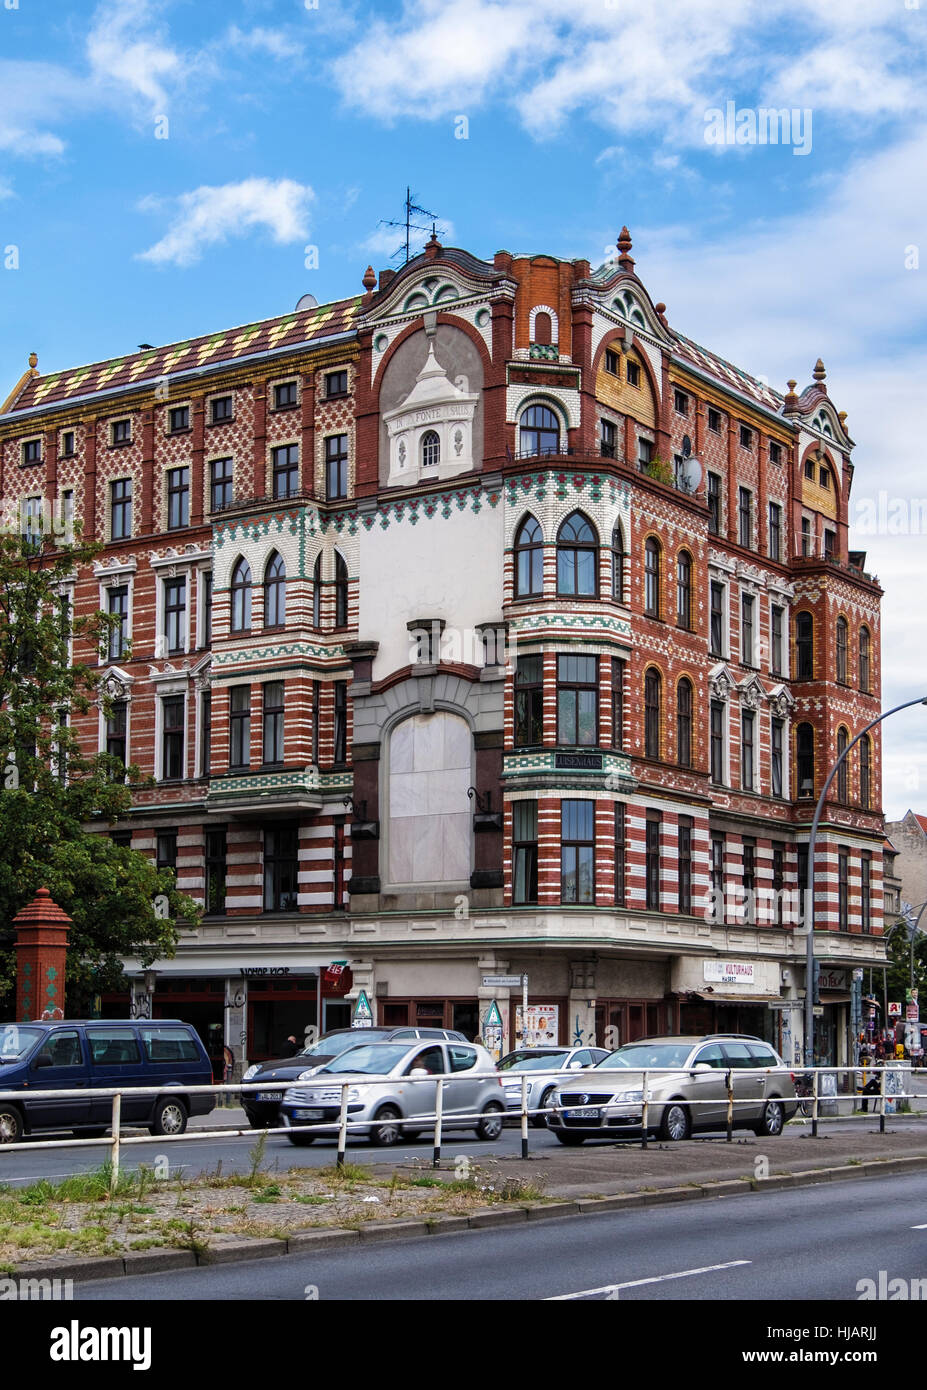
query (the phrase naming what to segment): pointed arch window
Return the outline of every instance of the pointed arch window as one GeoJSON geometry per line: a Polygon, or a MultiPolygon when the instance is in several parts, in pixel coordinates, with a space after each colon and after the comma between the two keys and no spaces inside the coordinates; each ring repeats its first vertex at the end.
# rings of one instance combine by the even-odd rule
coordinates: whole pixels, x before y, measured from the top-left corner
{"type": "Polygon", "coordinates": [[[231,589],[231,631],[242,632],[251,630],[252,590],[252,577],[250,567],[243,557],[238,562],[233,571],[231,589]]]}
{"type": "Polygon", "coordinates": [[[862,693],[870,694],[870,663],[871,641],[869,629],[865,627],[860,630],[859,643],[859,688],[862,693]]]}
{"type": "Polygon", "coordinates": [[[656,759],[660,758],[660,745],[662,682],[660,674],[655,668],[649,668],[645,675],[644,692],[645,722],[645,756],[656,759]]]}
{"type": "Polygon", "coordinates": [[[691,629],[692,621],[692,560],[690,554],[684,550],[677,555],[677,626],[686,630],[691,629]]]}
{"type": "Polygon", "coordinates": [[[611,540],[612,570],[612,598],[619,603],[624,603],[625,583],[625,554],[623,533],[620,524],[616,524],[613,530],[611,540]]]}
{"type": "Polygon", "coordinates": [[[679,681],[677,688],[677,763],[683,767],[692,767],[692,727],[693,689],[691,681],[686,677],[679,681]]]}
{"type": "Polygon", "coordinates": [[[285,625],[286,585],[286,566],[279,553],[275,552],[271,556],[265,571],[264,602],[264,628],[282,627],[285,625]]]}
{"type": "Polygon", "coordinates": [[[516,533],[515,544],[515,591],[517,597],[540,596],[543,592],[543,536],[539,525],[535,518],[529,515],[524,520],[516,533]]]}
{"type": "Polygon", "coordinates": [[[557,540],[557,593],[562,596],[597,596],[598,549],[596,533],[585,516],[578,511],[570,514],[561,525],[557,540]]]}
{"type": "Polygon", "coordinates": [[[797,792],[799,798],[814,797],[814,733],[813,726],[803,722],[796,728],[796,770],[797,792]]]}
{"type": "Polygon", "coordinates": [[[346,562],[340,553],[336,551],[335,556],[335,628],[343,628],[348,626],[348,571],[346,562]]]}
{"type": "Polygon", "coordinates": [[[846,618],[838,617],[836,624],[836,682],[843,684],[847,683],[848,626],[846,618]]]}
{"type": "Polygon", "coordinates": [[[872,746],[870,738],[867,734],[860,742],[860,804],[865,810],[870,810],[872,806],[872,746]]]}
{"type": "MultiPolygon", "coordinates": [[[[837,799],[841,804],[846,804],[848,797],[847,761],[845,757],[839,764],[836,779],[836,793],[837,799]]],[[[838,730],[836,748],[838,758],[845,754],[848,746],[848,735],[846,729],[842,727],[838,730]]]]}
{"type": "Polygon", "coordinates": [[[313,570],[312,593],[312,620],[313,628],[321,629],[322,593],[322,557],[321,552],[317,557],[313,570]]]}
{"type": "Polygon", "coordinates": [[[647,616],[660,618],[661,549],[658,541],[652,537],[645,542],[645,578],[644,611],[647,616]]]}

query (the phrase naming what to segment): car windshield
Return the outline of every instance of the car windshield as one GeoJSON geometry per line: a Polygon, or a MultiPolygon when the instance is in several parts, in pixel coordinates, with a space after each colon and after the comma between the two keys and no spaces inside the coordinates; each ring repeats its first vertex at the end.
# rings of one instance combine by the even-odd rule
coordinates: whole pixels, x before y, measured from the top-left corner
{"type": "Polygon", "coordinates": [[[636,1069],[683,1067],[692,1049],[691,1043],[683,1044],[627,1044],[611,1054],[595,1065],[604,1070],[617,1067],[636,1069]]]}
{"type": "Polygon", "coordinates": [[[555,1069],[565,1063],[566,1059],[569,1055],[568,1050],[554,1053],[521,1052],[511,1054],[499,1061],[498,1070],[513,1070],[517,1071],[532,1070],[544,1070],[555,1069]]]}
{"type": "Polygon", "coordinates": [[[337,1057],[346,1051],[357,1046],[361,1040],[355,1032],[322,1039],[304,1050],[300,1055],[305,1056],[323,1056],[328,1058],[337,1057]]]}
{"type": "Polygon", "coordinates": [[[26,1027],[16,1024],[8,1024],[0,1028],[0,1061],[7,1062],[15,1061],[23,1057],[44,1033],[42,1029],[26,1027]]]}
{"type": "Polygon", "coordinates": [[[360,1044],[343,1053],[320,1070],[325,1073],[362,1073],[376,1075],[385,1075],[402,1060],[409,1050],[407,1043],[374,1045],[360,1044]]]}

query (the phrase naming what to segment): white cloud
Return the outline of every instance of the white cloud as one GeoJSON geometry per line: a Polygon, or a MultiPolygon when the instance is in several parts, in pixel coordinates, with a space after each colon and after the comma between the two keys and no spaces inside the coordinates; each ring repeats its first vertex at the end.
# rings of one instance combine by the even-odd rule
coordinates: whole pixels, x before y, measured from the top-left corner
{"type": "Polygon", "coordinates": [[[384,121],[400,117],[439,118],[500,97],[513,103],[526,129],[541,137],[558,131],[573,112],[583,110],[602,124],[626,132],[660,131],[682,144],[703,144],[705,109],[731,98],[778,106],[792,102],[826,108],[851,120],[924,108],[920,65],[927,39],[913,16],[900,6],[876,7],[858,0],[766,0],[759,17],[755,0],[674,0],[673,4],[563,0],[405,0],[399,17],[375,22],[356,46],[335,61],[332,73],[346,103],[384,121]]]}
{"type": "Polygon", "coordinates": [[[91,83],[98,91],[127,99],[150,117],[165,113],[169,102],[169,88],[184,75],[185,61],[155,26],[155,14],[150,0],[106,0],[95,12],[88,36],[86,49],[91,83]]]}
{"type": "MultiPolygon", "coordinates": [[[[264,229],[278,245],[296,242],[308,237],[310,208],[316,197],[311,187],[286,179],[251,178],[240,182],[214,187],[204,186],[173,199],[174,215],[165,235],[138,258],[156,265],[190,266],[200,260],[206,247],[244,236],[256,229],[264,229]]],[[[154,211],[163,206],[158,200],[146,199],[140,206],[141,210],[154,211]]]]}
{"type": "Polygon", "coordinates": [[[283,61],[300,57],[304,50],[302,43],[288,36],[281,30],[258,27],[245,32],[236,25],[231,25],[225,37],[226,46],[245,53],[262,53],[279,60],[283,61]]]}
{"type": "MultiPolygon", "coordinates": [[[[391,258],[395,253],[405,246],[405,228],[380,226],[359,244],[359,249],[365,253],[382,260],[391,258]]],[[[444,246],[454,245],[455,230],[453,224],[446,219],[438,219],[439,238],[444,246]]],[[[412,231],[410,239],[411,250],[413,255],[420,251],[430,236],[430,229],[426,231],[412,231]]],[[[421,226],[422,219],[416,219],[421,226]]]]}

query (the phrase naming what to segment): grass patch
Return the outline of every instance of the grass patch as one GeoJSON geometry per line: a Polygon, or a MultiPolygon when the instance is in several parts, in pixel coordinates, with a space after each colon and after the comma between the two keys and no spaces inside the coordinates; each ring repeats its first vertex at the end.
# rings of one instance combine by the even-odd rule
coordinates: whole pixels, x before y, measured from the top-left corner
{"type": "Polygon", "coordinates": [[[368,1169],[362,1164],[346,1161],[343,1166],[331,1165],[314,1170],[320,1178],[330,1183],[335,1184],[363,1183],[372,1181],[372,1177],[368,1169]]]}

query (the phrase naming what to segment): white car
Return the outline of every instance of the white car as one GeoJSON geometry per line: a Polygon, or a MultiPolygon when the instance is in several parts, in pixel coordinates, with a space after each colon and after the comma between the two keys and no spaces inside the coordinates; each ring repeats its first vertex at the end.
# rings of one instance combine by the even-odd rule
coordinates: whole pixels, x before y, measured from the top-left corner
{"type": "MultiPolygon", "coordinates": [[[[581,1070],[594,1065],[609,1055],[608,1050],[594,1047],[548,1047],[518,1049],[504,1056],[498,1064],[498,1069],[503,1075],[503,1086],[507,1111],[520,1113],[522,1101],[522,1074],[529,1073],[527,1092],[527,1107],[529,1111],[536,1110],[547,1111],[551,1105],[561,1072],[581,1070]]],[[[531,1117],[531,1123],[538,1128],[546,1128],[547,1114],[536,1114],[531,1117]]]]}

